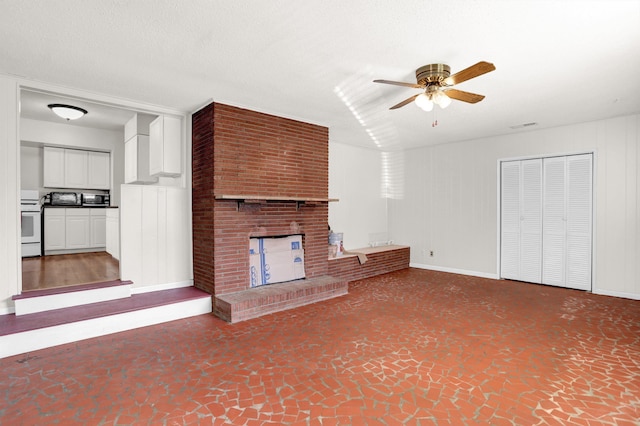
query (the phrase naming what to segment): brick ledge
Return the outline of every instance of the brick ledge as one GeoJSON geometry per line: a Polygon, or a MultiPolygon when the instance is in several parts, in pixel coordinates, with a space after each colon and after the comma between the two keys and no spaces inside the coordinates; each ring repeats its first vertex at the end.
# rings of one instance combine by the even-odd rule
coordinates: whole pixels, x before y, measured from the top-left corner
{"type": "Polygon", "coordinates": [[[348,281],[330,276],[322,276],[320,277],[300,280],[257,287],[238,292],[230,293],[216,296],[214,300],[215,305],[214,312],[217,316],[229,322],[233,323],[317,302],[344,295],[348,293],[348,281]]]}

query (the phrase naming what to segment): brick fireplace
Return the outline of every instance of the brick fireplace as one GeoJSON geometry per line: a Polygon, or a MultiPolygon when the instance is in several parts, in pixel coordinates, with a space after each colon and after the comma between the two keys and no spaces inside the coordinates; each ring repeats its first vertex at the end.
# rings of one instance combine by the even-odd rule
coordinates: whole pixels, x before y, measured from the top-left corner
{"type": "Polygon", "coordinates": [[[328,212],[328,128],[216,103],[212,103],[193,115],[193,201],[193,223],[194,285],[213,295],[216,314],[232,322],[346,293],[347,283],[327,276],[328,270],[327,242],[328,212]],[[249,261],[249,241],[251,237],[273,237],[293,234],[302,234],[306,277],[303,283],[287,283],[250,288],[249,261]],[[235,307],[237,311],[234,319],[234,307],[229,300],[242,300],[244,305],[235,307]],[[280,301],[274,292],[282,293],[280,301]],[[238,312],[245,308],[251,313],[238,312]],[[273,307],[266,306],[277,300],[273,307]]]}

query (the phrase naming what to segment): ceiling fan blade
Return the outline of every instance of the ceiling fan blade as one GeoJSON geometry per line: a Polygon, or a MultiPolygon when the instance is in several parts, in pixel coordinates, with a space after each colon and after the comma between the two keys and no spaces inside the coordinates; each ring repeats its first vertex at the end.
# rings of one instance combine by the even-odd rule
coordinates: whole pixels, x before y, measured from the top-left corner
{"type": "Polygon", "coordinates": [[[391,110],[400,108],[412,102],[415,98],[421,94],[422,93],[419,93],[415,95],[389,108],[391,110]]]}
{"type": "Polygon", "coordinates": [[[395,85],[407,87],[416,88],[422,88],[425,87],[418,84],[413,83],[399,82],[387,80],[383,80],[377,79],[379,80],[374,80],[375,83],[379,83],[395,85]]]}
{"type": "Polygon", "coordinates": [[[484,99],[486,96],[454,89],[449,89],[444,91],[444,92],[449,98],[465,102],[474,104],[484,99]]]}
{"type": "Polygon", "coordinates": [[[481,61],[476,64],[469,67],[452,75],[445,80],[445,84],[449,85],[449,86],[458,84],[481,75],[495,70],[495,66],[491,63],[481,61]]]}

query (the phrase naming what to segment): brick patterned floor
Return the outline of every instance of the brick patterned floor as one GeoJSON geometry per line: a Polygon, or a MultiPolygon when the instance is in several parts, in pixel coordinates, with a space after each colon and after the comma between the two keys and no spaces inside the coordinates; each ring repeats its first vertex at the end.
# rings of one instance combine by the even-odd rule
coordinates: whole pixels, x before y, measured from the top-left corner
{"type": "Polygon", "coordinates": [[[410,269],[352,283],[347,296],[231,325],[207,315],[98,338],[0,360],[0,424],[184,425],[197,424],[258,425],[268,424],[333,425],[452,425],[475,424],[508,425],[638,425],[640,417],[640,301],[601,296],[573,290],[410,269]]]}

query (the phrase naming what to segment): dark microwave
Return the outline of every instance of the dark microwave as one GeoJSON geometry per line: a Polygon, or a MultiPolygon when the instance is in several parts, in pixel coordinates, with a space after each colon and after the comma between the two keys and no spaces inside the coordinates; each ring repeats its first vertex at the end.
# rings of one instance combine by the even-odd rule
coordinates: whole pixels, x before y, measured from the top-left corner
{"type": "Polygon", "coordinates": [[[108,207],[110,204],[110,194],[96,194],[82,193],[82,205],[90,207],[92,206],[97,207],[108,207]]]}
{"type": "Polygon", "coordinates": [[[80,193],[70,192],[50,192],[50,204],[53,206],[82,206],[82,197],[80,193]]]}

